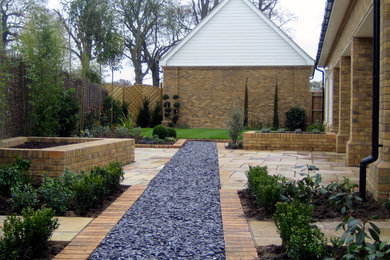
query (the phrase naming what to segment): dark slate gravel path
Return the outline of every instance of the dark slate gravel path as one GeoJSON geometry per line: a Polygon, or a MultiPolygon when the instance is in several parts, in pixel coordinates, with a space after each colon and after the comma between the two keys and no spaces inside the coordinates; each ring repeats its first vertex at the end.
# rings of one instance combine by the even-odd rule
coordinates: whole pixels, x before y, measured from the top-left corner
{"type": "Polygon", "coordinates": [[[92,259],[225,259],[225,248],[222,223],[219,191],[220,187],[217,150],[215,143],[207,142],[187,142],[172,158],[152,181],[138,200],[111,231],[89,258],[92,259]]]}

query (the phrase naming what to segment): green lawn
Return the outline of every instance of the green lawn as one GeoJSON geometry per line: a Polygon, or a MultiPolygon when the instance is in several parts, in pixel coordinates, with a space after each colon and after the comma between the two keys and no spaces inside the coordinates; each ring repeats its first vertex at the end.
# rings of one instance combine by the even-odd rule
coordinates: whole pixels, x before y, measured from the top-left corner
{"type": "MultiPolygon", "coordinates": [[[[175,128],[177,135],[177,139],[181,138],[186,139],[230,139],[228,133],[229,132],[225,129],[215,129],[199,128],[195,128],[183,129],[175,128]]],[[[147,136],[152,137],[153,128],[142,128],[141,131],[141,135],[146,137],[147,136]]]]}

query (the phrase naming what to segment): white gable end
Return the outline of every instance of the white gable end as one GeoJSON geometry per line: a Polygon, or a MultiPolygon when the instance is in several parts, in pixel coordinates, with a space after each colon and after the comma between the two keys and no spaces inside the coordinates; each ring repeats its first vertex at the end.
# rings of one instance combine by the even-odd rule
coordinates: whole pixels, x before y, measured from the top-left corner
{"type": "Polygon", "coordinates": [[[314,61],[290,39],[277,28],[250,3],[245,0],[225,0],[217,10],[213,13],[204,21],[174,49],[163,58],[160,63],[163,66],[302,66],[313,65],[314,61]]]}

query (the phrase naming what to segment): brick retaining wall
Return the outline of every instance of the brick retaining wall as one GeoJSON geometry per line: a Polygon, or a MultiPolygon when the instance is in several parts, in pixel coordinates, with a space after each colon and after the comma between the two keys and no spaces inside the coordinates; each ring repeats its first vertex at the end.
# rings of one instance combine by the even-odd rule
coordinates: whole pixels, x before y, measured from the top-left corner
{"type": "Polygon", "coordinates": [[[123,164],[127,164],[134,161],[134,152],[135,144],[134,139],[106,139],[84,138],[49,138],[27,137],[18,137],[0,141],[0,164],[9,163],[15,161],[15,156],[19,155],[23,158],[31,160],[30,174],[33,176],[41,176],[45,171],[51,176],[61,176],[66,168],[75,172],[82,170],[89,172],[93,167],[100,166],[105,166],[114,161],[119,161],[123,164]],[[29,149],[7,148],[22,144],[27,141],[72,143],[76,144],[40,149],[29,149]]]}
{"type": "Polygon", "coordinates": [[[299,134],[293,133],[263,133],[252,131],[244,133],[243,140],[243,145],[244,149],[249,150],[283,150],[318,151],[323,151],[336,152],[336,135],[333,133],[316,134],[304,133],[299,134]]]}

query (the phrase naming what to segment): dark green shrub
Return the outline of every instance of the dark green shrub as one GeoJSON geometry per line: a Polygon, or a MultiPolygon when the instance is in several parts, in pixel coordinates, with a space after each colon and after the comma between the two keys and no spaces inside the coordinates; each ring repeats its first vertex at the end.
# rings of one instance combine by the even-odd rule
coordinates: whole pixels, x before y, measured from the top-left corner
{"type": "Polygon", "coordinates": [[[173,110],[169,107],[168,107],[164,109],[165,111],[165,112],[169,113],[173,110]]]}
{"type": "Polygon", "coordinates": [[[29,176],[27,175],[27,171],[29,170],[31,163],[30,161],[22,159],[19,155],[16,159],[12,164],[8,165],[4,165],[0,166],[0,194],[2,195],[9,196],[10,194],[10,188],[18,183],[27,183],[31,181],[29,176]]]}
{"type": "Polygon", "coordinates": [[[119,188],[120,184],[120,183],[123,179],[124,173],[120,162],[111,162],[107,167],[101,168],[103,167],[98,167],[94,168],[91,172],[91,175],[101,176],[104,180],[103,183],[105,187],[105,191],[107,194],[111,194],[119,188]]]}
{"type": "Polygon", "coordinates": [[[145,98],[144,97],[142,105],[139,109],[139,113],[137,117],[137,126],[144,128],[148,127],[150,123],[150,117],[151,119],[150,110],[150,103],[149,99],[145,98]]]}
{"type": "Polygon", "coordinates": [[[290,203],[284,202],[278,202],[276,205],[276,209],[273,218],[285,246],[288,240],[289,242],[292,232],[293,234],[293,228],[301,229],[307,227],[305,226],[310,226],[313,210],[313,205],[305,204],[297,200],[295,200],[290,203]]]}
{"type": "Polygon", "coordinates": [[[164,108],[169,108],[171,103],[169,101],[165,101],[167,102],[164,102],[164,108]]]}
{"type": "Polygon", "coordinates": [[[77,99],[75,95],[75,91],[76,90],[72,89],[68,91],[64,91],[61,97],[60,102],[61,103],[60,108],[58,115],[60,128],[59,129],[59,136],[63,136],[68,137],[73,135],[77,132],[78,126],[77,124],[78,120],[78,113],[80,108],[77,99]]]}
{"type": "Polygon", "coordinates": [[[248,171],[246,172],[248,179],[248,187],[253,195],[255,196],[257,201],[259,205],[265,208],[267,212],[272,213],[275,211],[275,203],[282,201],[283,186],[282,182],[285,180],[280,176],[270,176],[268,173],[267,167],[250,166],[248,171]]]}
{"type": "Polygon", "coordinates": [[[163,100],[168,100],[169,99],[169,95],[165,94],[163,96],[163,100]]]}
{"type": "Polygon", "coordinates": [[[58,214],[62,214],[66,211],[71,200],[73,195],[70,189],[62,182],[63,178],[59,177],[55,179],[50,178],[46,173],[43,178],[43,182],[39,189],[43,200],[43,203],[47,205],[53,209],[58,214]]]}
{"type": "Polygon", "coordinates": [[[153,136],[157,134],[159,139],[163,139],[168,136],[168,133],[167,128],[162,125],[156,125],[158,126],[154,127],[153,132],[153,136]]]}
{"type": "Polygon", "coordinates": [[[31,184],[25,184],[20,182],[13,186],[12,186],[10,190],[11,194],[11,199],[9,200],[13,203],[13,207],[12,205],[14,211],[20,212],[25,208],[30,207],[34,207],[37,202],[38,202],[37,195],[37,191],[33,188],[31,184]]]}
{"type": "Polygon", "coordinates": [[[286,113],[286,126],[289,130],[293,131],[297,129],[305,129],[306,111],[303,109],[299,107],[293,107],[287,112],[286,113]]]}
{"type": "Polygon", "coordinates": [[[174,100],[179,99],[179,95],[174,95],[173,98],[174,100]]]}
{"type": "Polygon", "coordinates": [[[151,123],[150,126],[153,127],[157,126],[157,125],[161,124],[162,120],[162,112],[160,104],[160,102],[157,102],[152,113],[151,119],[151,123]]]}
{"type": "Polygon", "coordinates": [[[344,177],[344,182],[333,182],[325,188],[325,192],[330,193],[331,196],[329,198],[331,204],[339,208],[342,214],[348,214],[350,210],[354,210],[357,203],[362,201],[357,192],[355,191],[358,186],[357,184],[351,184],[348,178],[344,177]]]}
{"type": "Polygon", "coordinates": [[[4,223],[2,230],[3,231],[3,235],[0,241],[0,259],[29,259],[37,255],[47,248],[48,241],[52,235],[54,230],[58,228],[58,219],[53,217],[56,215],[52,209],[44,207],[35,211],[30,208],[24,209],[22,212],[22,219],[15,216],[8,216],[4,223]]]}
{"type": "Polygon", "coordinates": [[[73,203],[72,203],[75,210],[77,212],[82,215],[84,214],[96,204],[97,198],[94,190],[95,186],[94,184],[93,186],[93,178],[89,177],[89,175],[82,174],[82,177],[75,180],[72,185],[71,189],[73,193],[73,203]]]}
{"type": "Polygon", "coordinates": [[[289,259],[303,260],[322,259],[326,256],[327,252],[327,242],[323,233],[319,229],[310,227],[311,226],[307,225],[301,228],[297,227],[291,227],[291,234],[290,238],[286,243],[286,249],[289,259]]]}
{"type": "Polygon", "coordinates": [[[176,138],[177,134],[175,129],[173,128],[166,128],[167,132],[167,137],[176,138]]]}
{"type": "Polygon", "coordinates": [[[84,114],[84,127],[85,129],[89,129],[94,128],[92,127],[98,124],[99,124],[99,113],[101,113],[100,111],[92,109],[84,114]]]}
{"type": "Polygon", "coordinates": [[[174,107],[176,108],[180,108],[180,103],[176,102],[175,104],[174,102],[174,107]]]}

